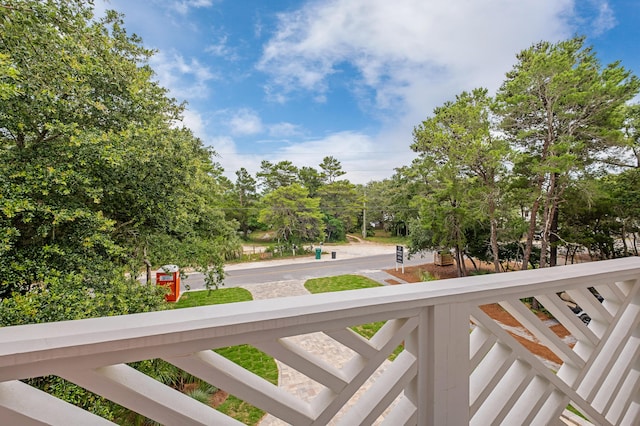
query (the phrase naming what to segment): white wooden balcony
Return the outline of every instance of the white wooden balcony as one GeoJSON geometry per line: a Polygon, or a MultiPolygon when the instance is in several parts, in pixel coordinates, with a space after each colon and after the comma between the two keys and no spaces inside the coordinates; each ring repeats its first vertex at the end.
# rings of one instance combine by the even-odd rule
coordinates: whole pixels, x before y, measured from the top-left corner
{"type": "Polygon", "coordinates": [[[159,357],[293,425],[358,424],[416,425],[560,424],[562,414],[569,403],[595,424],[640,425],[640,257],[585,264],[337,293],[292,297],[116,317],[0,328],[0,425],[41,424],[93,425],[110,423],[20,382],[23,378],[57,375],[166,425],[233,425],[239,422],[132,369],[126,363],[159,357]],[[307,400],[271,384],[216,354],[210,349],[240,344],[254,345],[318,383],[321,392],[307,400]],[[564,362],[557,371],[526,350],[511,334],[483,312],[481,305],[497,302],[564,362]],[[336,345],[346,345],[354,356],[341,365],[305,350],[300,335],[312,340],[319,333],[336,345]],[[533,296],[575,337],[571,342],[559,338],[520,301],[533,296]],[[383,320],[387,324],[369,341],[352,332],[348,327],[383,320]],[[560,291],[570,295],[592,318],[587,327],[559,298],[560,291]],[[386,359],[400,343],[405,348],[392,363],[386,359]],[[589,289],[595,289],[604,299],[601,303],[589,289]]]}

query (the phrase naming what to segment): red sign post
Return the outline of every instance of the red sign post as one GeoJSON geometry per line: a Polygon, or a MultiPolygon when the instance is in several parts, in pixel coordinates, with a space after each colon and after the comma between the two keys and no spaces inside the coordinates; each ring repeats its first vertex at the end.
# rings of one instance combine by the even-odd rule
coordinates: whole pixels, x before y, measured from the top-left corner
{"type": "Polygon", "coordinates": [[[179,269],[177,265],[164,265],[156,274],[156,284],[159,285],[166,286],[169,288],[169,292],[164,296],[166,301],[174,302],[178,300],[180,295],[180,276],[179,269]]]}

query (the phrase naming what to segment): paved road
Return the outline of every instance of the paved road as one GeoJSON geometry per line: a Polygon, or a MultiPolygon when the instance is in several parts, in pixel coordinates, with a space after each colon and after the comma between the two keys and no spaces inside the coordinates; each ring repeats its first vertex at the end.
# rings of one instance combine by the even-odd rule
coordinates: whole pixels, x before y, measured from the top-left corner
{"type": "MultiPolygon", "coordinates": [[[[259,262],[235,264],[225,267],[226,276],[224,286],[230,287],[298,279],[306,279],[348,274],[355,274],[364,275],[380,281],[384,278],[389,278],[388,274],[380,271],[387,269],[395,268],[395,246],[367,246],[351,245],[349,246],[339,246],[334,249],[326,248],[327,253],[323,253],[322,258],[318,260],[311,256],[284,259],[259,262]],[[335,250],[337,258],[333,259],[329,253],[335,250]]],[[[204,289],[204,281],[201,273],[189,273],[187,278],[183,280],[181,290],[185,291],[187,285],[191,290],[204,289]]],[[[432,256],[428,255],[424,257],[417,257],[410,260],[405,257],[403,265],[408,266],[432,262],[432,256]]]]}

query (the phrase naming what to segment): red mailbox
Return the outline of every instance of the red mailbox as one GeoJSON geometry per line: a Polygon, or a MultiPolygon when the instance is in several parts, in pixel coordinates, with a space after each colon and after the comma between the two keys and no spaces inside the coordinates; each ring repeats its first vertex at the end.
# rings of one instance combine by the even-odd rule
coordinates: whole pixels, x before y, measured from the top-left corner
{"type": "Polygon", "coordinates": [[[156,284],[169,287],[170,292],[165,295],[165,300],[168,301],[174,302],[178,300],[180,295],[180,278],[179,269],[177,265],[164,265],[157,271],[156,276],[156,284]]]}

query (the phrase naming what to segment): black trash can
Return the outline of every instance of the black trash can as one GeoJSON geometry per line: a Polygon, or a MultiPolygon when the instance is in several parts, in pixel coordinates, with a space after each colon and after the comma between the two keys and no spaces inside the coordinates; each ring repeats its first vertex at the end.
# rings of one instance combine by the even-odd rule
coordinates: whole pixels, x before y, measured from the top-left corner
{"type": "Polygon", "coordinates": [[[337,253],[334,251],[331,252],[331,257],[332,259],[336,259],[336,257],[337,253]]]}

